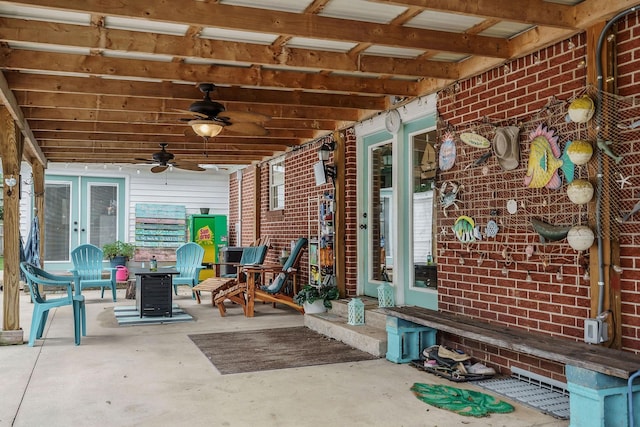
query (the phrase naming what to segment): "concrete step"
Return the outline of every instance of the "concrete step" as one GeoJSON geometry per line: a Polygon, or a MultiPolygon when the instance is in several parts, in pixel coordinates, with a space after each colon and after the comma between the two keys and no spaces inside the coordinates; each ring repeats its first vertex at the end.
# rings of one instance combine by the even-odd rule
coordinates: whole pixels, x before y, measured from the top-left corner
{"type": "MultiPolygon", "coordinates": [[[[386,315],[382,313],[378,310],[378,300],[370,297],[362,296],[358,298],[365,304],[365,324],[377,328],[384,330],[386,326],[386,315]]],[[[339,299],[341,300],[332,301],[332,307],[331,312],[346,319],[348,318],[348,304],[352,299],[339,299]]]]}
{"type": "Polygon", "coordinates": [[[316,314],[305,314],[304,322],[306,327],[324,335],[343,342],[353,347],[379,357],[385,357],[387,350],[386,316],[378,311],[377,300],[364,297],[360,298],[365,304],[365,324],[356,326],[347,324],[348,316],[347,304],[351,299],[332,301],[332,308],[329,312],[316,314]]]}

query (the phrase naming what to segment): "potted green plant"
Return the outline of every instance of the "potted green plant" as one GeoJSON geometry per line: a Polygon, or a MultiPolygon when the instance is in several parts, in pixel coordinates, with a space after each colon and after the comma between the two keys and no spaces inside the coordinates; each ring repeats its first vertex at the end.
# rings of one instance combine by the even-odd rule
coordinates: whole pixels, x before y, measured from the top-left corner
{"type": "Polygon", "coordinates": [[[339,298],[339,292],[337,287],[332,284],[326,285],[323,284],[319,285],[306,285],[295,295],[293,299],[295,303],[304,307],[306,313],[322,312],[332,307],[331,300],[335,300],[339,298]]]}
{"type": "Polygon", "coordinates": [[[123,242],[118,240],[114,242],[106,244],[102,247],[105,258],[111,260],[111,266],[115,268],[119,265],[126,265],[126,261],[133,257],[135,250],[135,245],[128,243],[123,242]]]}

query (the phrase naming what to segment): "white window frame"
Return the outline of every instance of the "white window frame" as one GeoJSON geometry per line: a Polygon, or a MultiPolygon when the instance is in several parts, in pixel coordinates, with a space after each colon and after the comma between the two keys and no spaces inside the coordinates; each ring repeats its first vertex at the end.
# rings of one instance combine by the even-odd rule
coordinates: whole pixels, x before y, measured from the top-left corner
{"type": "Polygon", "coordinates": [[[285,156],[282,156],[269,162],[269,210],[283,210],[285,206],[285,175],[286,171],[285,166],[285,156]],[[281,172],[275,169],[280,167],[283,168],[281,172]]]}

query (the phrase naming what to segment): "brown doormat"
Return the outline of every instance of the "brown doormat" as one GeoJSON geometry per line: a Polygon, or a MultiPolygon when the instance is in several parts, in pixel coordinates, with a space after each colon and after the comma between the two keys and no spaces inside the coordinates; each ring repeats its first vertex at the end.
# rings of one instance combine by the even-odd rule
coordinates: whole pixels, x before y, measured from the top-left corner
{"type": "Polygon", "coordinates": [[[230,374],[301,367],[307,366],[338,363],[377,359],[377,357],[349,346],[341,342],[317,333],[305,327],[291,327],[250,331],[188,335],[191,339],[219,371],[223,375],[230,374]]]}

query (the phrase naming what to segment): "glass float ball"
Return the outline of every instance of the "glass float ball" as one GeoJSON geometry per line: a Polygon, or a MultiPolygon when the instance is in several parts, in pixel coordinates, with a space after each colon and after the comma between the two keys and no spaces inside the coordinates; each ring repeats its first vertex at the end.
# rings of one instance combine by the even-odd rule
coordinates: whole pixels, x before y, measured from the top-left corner
{"type": "Polygon", "coordinates": [[[588,180],[582,179],[576,179],[569,184],[567,188],[567,195],[572,202],[578,205],[582,205],[588,203],[592,198],[594,194],[594,189],[592,185],[588,180]]]}
{"type": "Polygon", "coordinates": [[[582,225],[578,225],[571,228],[568,233],[567,238],[568,243],[574,250],[578,251],[582,251],[590,248],[594,241],[595,237],[593,232],[588,226],[582,225]]]}

